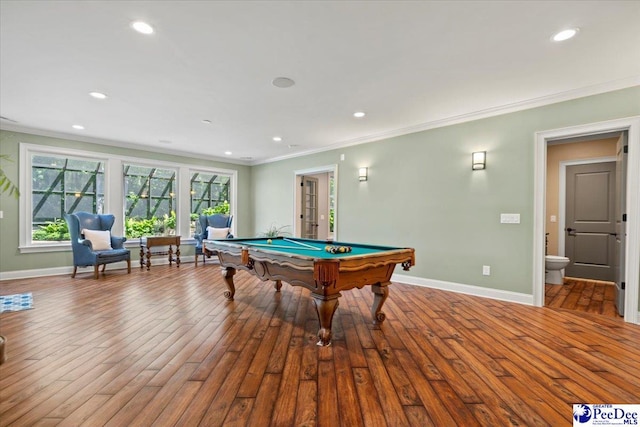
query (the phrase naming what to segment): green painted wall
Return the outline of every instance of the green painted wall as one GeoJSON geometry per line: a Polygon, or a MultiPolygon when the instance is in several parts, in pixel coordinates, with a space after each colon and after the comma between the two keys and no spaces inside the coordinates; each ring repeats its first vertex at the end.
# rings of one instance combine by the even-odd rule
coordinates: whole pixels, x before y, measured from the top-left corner
{"type": "MultiPolygon", "coordinates": [[[[236,218],[239,236],[253,236],[273,226],[294,225],[294,171],[334,164],[338,165],[338,236],[340,240],[415,247],[417,256],[416,265],[408,274],[418,277],[531,294],[532,279],[534,148],[534,132],[631,116],[640,115],[640,87],[627,89],[388,139],[252,167],[246,167],[191,158],[118,148],[4,131],[0,132],[0,152],[18,158],[18,142],[43,144],[164,160],[197,165],[215,166],[239,170],[239,198],[236,218]],[[471,152],[487,150],[487,170],[471,172],[471,152]],[[499,223],[499,213],[521,213],[521,225],[508,225],[499,223]],[[369,166],[369,180],[361,184],[357,178],[357,168],[369,166]],[[482,276],[482,265],[491,265],[491,276],[482,276]]],[[[0,207],[6,217],[0,221],[0,272],[72,265],[70,253],[20,254],[18,250],[18,202],[6,196],[0,196],[0,207]]],[[[2,162],[12,180],[18,181],[18,164],[2,162]]]]}
{"type": "MultiPolygon", "coordinates": [[[[14,183],[18,184],[19,162],[19,143],[25,143],[43,145],[105,153],[121,156],[135,157],[198,166],[217,167],[238,171],[238,191],[237,210],[234,220],[239,233],[251,233],[253,229],[251,190],[251,167],[169,154],[100,145],[63,139],[6,131],[0,131],[0,153],[10,155],[14,162],[1,162],[5,172],[14,183]]],[[[4,218],[0,220],[0,272],[60,267],[73,265],[70,247],[68,252],[32,253],[20,254],[18,247],[19,238],[18,221],[18,200],[5,194],[0,196],[0,209],[4,214],[4,218]]],[[[192,256],[194,252],[193,246],[181,246],[182,256],[192,256]]],[[[138,250],[132,250],[132,258],[138,259],[138,250]]]]}
{"type": "Polygon", "coordinates": [[[338,240],[415,247],[417,265],[408,273],[414,276],[528,294],[532,293],[533,268],[534,132],[631,116],[640,114],[640,87],[628,89],[421,132],[380,141],[253,167],[252,182],[256,230],[266,229],[271,224],[292,225],[293,199],[292,191],[294,171],[338,163],[338,240]],[[487,150],[487,170],[471,171],[471,152],[487,150]],[[499,224],[500,213],[521,213],[520,225],[499,224]],[[357,179],[358,167],[369,167],[369,181],[361,183],[357,179]],[[482,276],[482,265],[491,265],[491,276],[482,276]],[[340,154],[345,154],[345,160],[340,162],[340,154]]]}

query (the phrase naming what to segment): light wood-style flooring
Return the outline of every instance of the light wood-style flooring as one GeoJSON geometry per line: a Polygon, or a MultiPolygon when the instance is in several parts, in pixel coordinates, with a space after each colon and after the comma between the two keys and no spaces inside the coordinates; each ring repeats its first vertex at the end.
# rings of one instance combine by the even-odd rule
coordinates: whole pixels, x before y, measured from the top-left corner
{"type": "Polygon", "coordinates": [[[0,367],[0,426],[388,426],[571,426],[573,403],[640,403],[640,327],[614,318],[550,307],[540,308],[394,283],[384,307],[388,319],[380,326],[373,327],[369,309],[373,297],[369,288],[344,292],[334,320],[334,338],[331,347],[316,347],[317,316],[307,290],[284,284],[281,293],[245,272],[237,273],[235,302],[226,301],[218,265],[153,266],[149,272],[134,268],[129,276],[125,270],[109,270],[96,281],[88,270],[74,278],[61,276],[0,282],[1,295],[32,291],[35,309],[0,315],[0,333],[7,338],[8,361],[0,367]]]}

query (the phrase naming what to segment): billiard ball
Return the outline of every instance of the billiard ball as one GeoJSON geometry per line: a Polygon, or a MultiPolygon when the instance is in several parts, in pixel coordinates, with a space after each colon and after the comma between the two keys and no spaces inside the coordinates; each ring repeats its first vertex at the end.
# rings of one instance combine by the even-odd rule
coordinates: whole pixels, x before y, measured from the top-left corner
{"type": "Polygon", "coordinates": [[[267,242],[267,244],[272,244],[272,240],[270,239],[268,239],[267,242]]]}

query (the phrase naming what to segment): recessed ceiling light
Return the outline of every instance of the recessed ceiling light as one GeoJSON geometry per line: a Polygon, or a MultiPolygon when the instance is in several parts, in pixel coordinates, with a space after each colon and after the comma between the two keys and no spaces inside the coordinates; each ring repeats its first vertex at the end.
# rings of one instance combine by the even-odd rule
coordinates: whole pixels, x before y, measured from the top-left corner
{"type": "Polygon", "coordinates": [[[206,124],[210,124],[212,123],[211,120],[205,119],[204,120],[203,118],[202,123],[206,124]]]}
{"type": "Polygon", "coordinates": [[[569,39],[573,37],[577,34],[578,30],[578,28],[571,28],[573,29],[568,29],[561,31],[557,33],[552,37],[553,41],[564,41],[569,39]]]}
{"type": "Polygon", "coordinates": [[[106,99],[107,97],[107,95],[103,93],[99,92],[91,92],[88,94],[94,98],[99,99],[106,99]]]}
{"type": "Polygon", "coordinates": [[[287,88],[292,86],[296,83],[292,79],[285,77],[277,77],[272,80],[272,84],[277,87],[282,88],[287,88]]]}
{"type": "Polygon", "coordinates": [[[275,136],[272,138],[274,142],[280,142],[282,141],[282,137],[276,136],[275,136]]]}
{"type": "Polygon", "coordinates": [[[360,111],[353,113],[353,116],[357,118],[361,118],[365,116],[366,115],[365,112],[360,111]]]}
{"type": "Polygon", "coordinates": [[[224,154],[227,155],[232,155],[232,152],[230,151],[225,151],[224,154]]]}
{"type": "Polygon", "coordinates": [[[154,31],[153,27],[147,23],[142,21],[136,21],[131,24],[131,25],[133,29],[140,33],[148,35],[148,34],[152,34],[154,31]]]}
{"type": "Polygon", "coordinates": [[[73,124],[75,125],[72,125],[72,128],[79,130],[81,130],[85,129],[85,127],[81,125],[77,124],[73,124]]]}

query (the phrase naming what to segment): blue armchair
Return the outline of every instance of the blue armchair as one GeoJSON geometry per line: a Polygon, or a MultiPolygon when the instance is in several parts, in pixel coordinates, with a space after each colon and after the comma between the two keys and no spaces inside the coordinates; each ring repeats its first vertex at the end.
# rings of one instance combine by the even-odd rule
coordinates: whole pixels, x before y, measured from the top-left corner
{"type": "Polygon", "coordinates": [[[129,274],[131,271],[130,250],[124,248],[125,237],[118,237],[99,232],[110,231],[115,221],[114,215],[108,214],[96,214],[85,212],[78,212],[64,215],[68,225],[72,245],[74,269],[71,278],[75,277],[78,267],[94,266],[94,278],[98,279],[98,269],[101,264],[103,273],[107,264],[126,260],[129,274]],[[92,243],[86,234],[94,234],[92,243]],[[97,233],[90,232],[94,229],[97,233]],[[85,234],[84,229],[89,231],[85,234]]]}
{"type": "MultiPolygon", "coordinates": [[[[204,264],[206,262],[206,258],[209,258],[216,253],[214,251],[206,250],[206,247],[203,251],[203,241],[208,238],[208,227],[212,227],[220,229],[228,228],[230,230],[233,216],[224,214],[215,214],[213,215],[200,215],[199,219],[200,233],[196,233],[194,237],[196,241],[195,256],[195,265],[197,268],[198,262],[198,258],[202,255],[204,264]]],[[[227,234],[226,238],[233,238],[233,236],[229,230],[227,234]]]]}

